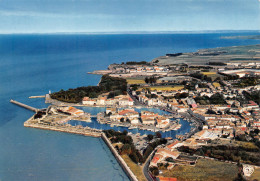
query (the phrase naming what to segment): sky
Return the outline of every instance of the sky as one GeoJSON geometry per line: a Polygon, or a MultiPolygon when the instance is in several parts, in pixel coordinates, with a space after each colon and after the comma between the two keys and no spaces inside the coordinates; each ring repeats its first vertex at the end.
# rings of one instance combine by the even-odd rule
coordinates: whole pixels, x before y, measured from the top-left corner
{"type": "Polygon", "coordinates": [[[44,33],[67,32],[125,32],[148,31],[193,31],[216,30],[260,30],[260,0],[0,0],[0,33],[44,33]]]}

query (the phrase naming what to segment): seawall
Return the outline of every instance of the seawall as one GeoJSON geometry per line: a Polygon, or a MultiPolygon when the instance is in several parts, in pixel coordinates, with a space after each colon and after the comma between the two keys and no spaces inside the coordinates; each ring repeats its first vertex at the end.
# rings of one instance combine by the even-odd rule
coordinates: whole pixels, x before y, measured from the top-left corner
{"type": "Polygon", "coordinates": [[[111,143],[110,142],[104,133],[101,133],[101,137],[107,145],[115,157],[118,162],[125,172],[131,181],[138,181],[138,180],[131,170],[130,169],[122,158],[118,153],[111,143]]]}

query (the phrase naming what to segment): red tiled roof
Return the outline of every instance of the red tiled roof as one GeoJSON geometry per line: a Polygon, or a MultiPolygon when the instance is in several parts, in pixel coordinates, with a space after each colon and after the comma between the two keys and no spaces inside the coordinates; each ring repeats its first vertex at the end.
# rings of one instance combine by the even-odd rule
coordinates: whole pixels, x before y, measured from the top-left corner
{"type": "Polygon", "coordinates": [[[171,148],[177,144],[178,143],[180,142],[177,140],[174,141],[174,142],[167,146],[167,148],[171,148]]]}
{"type": "Polygon", "coordinates": [[[128,113],[133,113],[137,114],[139,113],[133,110],[123,110],[119,112],[119,115],[124,115],[128,113]]]}

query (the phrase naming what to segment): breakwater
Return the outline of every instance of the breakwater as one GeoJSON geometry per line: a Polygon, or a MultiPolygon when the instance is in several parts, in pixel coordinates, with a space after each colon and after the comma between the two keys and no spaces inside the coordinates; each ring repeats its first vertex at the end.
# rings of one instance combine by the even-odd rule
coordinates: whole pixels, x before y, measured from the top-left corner
{"type": "Polygon", "coordinates": [[[101,133],[101,137],[107,145],[115,157],[118,162],[125,172],[131,181],[138,181],[137,177],[135,176],[131,170],[127,165],[120,155],[119,155],[117,151],[110,142],[109,140],[104,133],[101,133]]]}
{"type": "Polygon", "coordinates": [[[11,99],[10,102],[17,105],[32,111],[37,112],[41,110],[33,107],[19,102],[11,99]]]}
{"type": "Polygon", "coordinates": [[[45,98],[45,95],[42,95],[38,96],[32,96],[28,97],[32,99],[33,98],[45,98]]]}

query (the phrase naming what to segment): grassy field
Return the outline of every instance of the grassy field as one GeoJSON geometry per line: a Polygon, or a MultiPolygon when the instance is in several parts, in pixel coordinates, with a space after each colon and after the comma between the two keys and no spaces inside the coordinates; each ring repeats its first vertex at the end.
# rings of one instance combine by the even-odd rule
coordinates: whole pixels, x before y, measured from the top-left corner
{"type": "Polygon", "coordinates": [[[129,167],[134,174],[137,178],[139,181],[146,181],[146,179],[144,175],[143,174],[141,166],[140,166],[136,164],[130,159],[128,155],[121,155],[121,156],[129,167]]]}
{"type": "Polygon", "coordinates": [[[251,181],[253,181],[255,179],[260,180],[260,169],[255,169],[253,173],[249,179],[251,181]]]}
{"type": "Polygon", "coordinates": [[[236,165],[223,162],[205,159],[199,159],[196,165],[197,166],[177,166],[173,168],[174,169],[168,171],[168,170],[163,172],[163,176],[168,177],[175,177],[179,180],[181,181],[188,180],[202,180],[223,181],[231,181],[237,176],[238,170],[237,166],[236,165]]]}
{"type": "Polygon", "coordinates": [[[219,74],[218,74],[215,72],[211,73],[213,72],[202,72],[202,74],[206,75],[206,76],[211,78],[213,82],[214,81],[219,77],[221,78],[224,76],[219,74]],[[207,75],[207,73],[208,73],[208,74],[207,75]]]}
{"type": "Polygon", "coordinates": [[[220,84],[216,82],[214,82],[213,85],[215,87],[220,87],[220,84]]]}
{"type": "Polygon", "coordinates": [[[215,72],[200,72],[204,75],[208,75],[206,76],[211,75],[215,75],[217,73],[215,72]]]}
{"type": "Polygon", "coordinates": [[[134,84],[145,84],[145,81],[142,79],[125,79],[127,80],[127,84],[131,84],[129,85],[134,84]]]}
{"type": "Polygon", "coordinates": [[[258,149],[258,147],[252,142],[238,141],[237,142],[236,140],[235,145],[240,146],[244,148],[253,149],[258,149]]]}
{"type": "Polygon", "coordinates": [[[146,87],[149,88],[151,90],[156,90],[159,91],[157,90],[166,91],[175,91],[180,90],[184,88],[185,87],[181,85],[179,86],[158,86],[146,87]]]}

